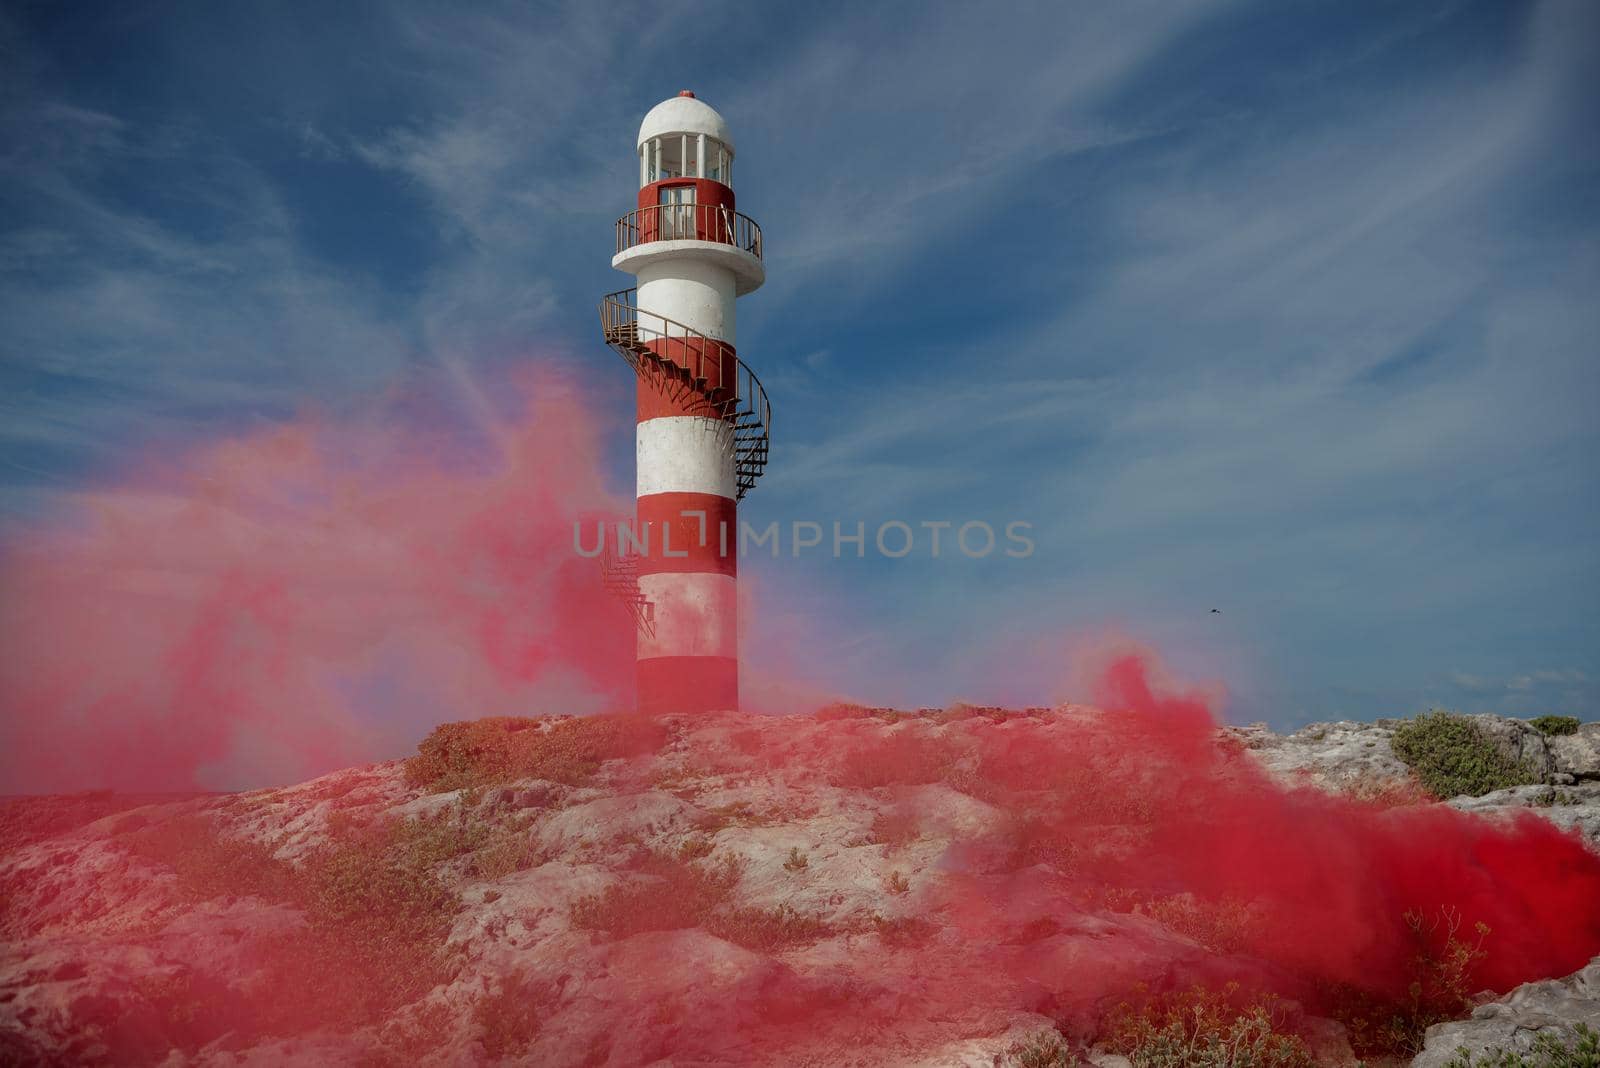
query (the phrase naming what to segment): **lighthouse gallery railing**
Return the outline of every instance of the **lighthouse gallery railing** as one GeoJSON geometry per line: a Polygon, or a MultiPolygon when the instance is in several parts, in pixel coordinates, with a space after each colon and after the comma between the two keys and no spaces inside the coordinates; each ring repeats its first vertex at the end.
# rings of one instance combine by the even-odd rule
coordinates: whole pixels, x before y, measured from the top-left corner
{"type": "Polygon", "coordinates": [[[737,499],[742,499],[764,472],[770,449],[771,406],[759,379],[725,342],[713,339],[680,323],[636,306],[636,288],[610,293],[601,301],[600,310],[604,339],[640,374],[665,372],[680,375],[719,417],[730,423],[736,467],[737,499]]]}
{"type": "Polygon", "coordinates": [[[702,240],[731,245],[762,259],[762,230],[751,218],[721,205],[697,204],[656,204],[637,209],[620,218],[616,224],[616,252],[621,253],[642,244],[659,240],[702,240]]]}

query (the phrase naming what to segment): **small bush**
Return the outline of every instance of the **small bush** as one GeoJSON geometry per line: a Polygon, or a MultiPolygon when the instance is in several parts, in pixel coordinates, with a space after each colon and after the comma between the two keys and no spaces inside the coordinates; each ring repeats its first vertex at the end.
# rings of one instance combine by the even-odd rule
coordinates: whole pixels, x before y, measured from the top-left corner
{"type": "Polygon", "coordinates": [[[455,1018],[447,1003],[433,1002],[409,1007],[400,1014],[384,1023],[376,1035],[377,1045],[367,1050],[358,1062],[359,1068],[410,1068],[444,1044],[455,1018]]]}
{"type": "Polygon", "coordinates": [[[513,972],[505,978],[497,991],[479,998],[473,1007],[473,1019],[488,1057],[495,1060],[522,1055],[537,1038],[541,1027],[538,1005],[543,993],[520,972],[513,972]]]}
{"type": "Polygon", "coordinates": [[[434,817],[422,817],[388,824],[380,833],[385,839],[384,847],[401,866],[416,869],[428,869],[450,860],[467,855],[486,845],[493,834],[493,828],[483,819],[477,817],[473,808],[464,806],[452,808],[434,817]]]}
{"type": "Polygon", "coordinates": [[[1260,925],[1257,914],[1251,910],[1248,902],[1234,898],[1208,900],[1187,893],[1151,900],[1139,909],[1170,929],[1218,953],[1231,954],[1247,948],[1258,933],[1260,925]]]}
{"type": "Polygon", "coordinates": [[[1006,847],[1004,866],[1008,872],[1043,865],[1062,875],[1072,875],[1078,870],[1081,847],[1075,839],[1075,828],[1058,825],[1037,813],[1010,813],[1000,829],[999,839],[1006,847]]]}
{"type": "Polygon", "coordinates": [[[1401,724],[1394,731],[1391,742],[1394,753],[1416,773],[1424,786],[1436,797],[1443,799],[1464,795],[1479,796],[1499,789],[1538,783],[1542,779],[1535,770],[1514,760],[1502,752],[1472,719],[1437,710],[1401,724]]]}
{"type": "Polygon", "coordinates": [[[501,717],[441,724],[419,744],[417,755],[405,761],[407,781],[435,793],[464,788],[470,790],[523,778],[538,778],[573,786],[586,784],[605,760],[657,751],[666,740],[665,728],[652,720],[611,715],[568,718],[540,719],[501,717]]]}
{"type": "Polygon", "coordinates": [[[868,840],[873,844],[885,845],[892,850],[903,847],[920,836],[918,820],[914,813],[903,811],[879,812],[875,817],[868,834],[868,840]]]}
{"type": "MultiPolygon", "coordinates": [[[[383,1019],[445,979],[449,961],[444,943],[460,901],[431,869],[475,836],[453,819],[384,824],[362,829],[346,824],[330,843],[295,866],[274,860],[267,846],[222,836],[213,822],[196,817],[172,820],[129,836],[130,851],[174,870],[180,894],[195,900],[227,894],[251,894],[291,903],[305,912],[305,926],[261,938],[255,949],[261,964],[239,987],[240,1028],[254,1034],[290,1034],[320,1025],[351,1027],[383,1019]]],[[[200,1000],[194,1013],[222,1017],[223,1009],[200,1000]]],[[[177,1019],[183,1006],[175,1004],[167,1014],[177,1019]]],[[[177,988],[173,996],[194,999],[177,988]]]]}
{"type": "Polygon", "coordinates": [[[223,837],[215,823],[204,816],[181,816],[136,832],[127,838],[130,853],[169,868],[177,875],[179,892],[191,900],[203,900],[224,895],[257,896],[275,901],[287,900],[294,895],[295,872],[291,865],[275,860],[269,847],[249,840],[223,837]]]}
{"type": "Polygon", "coordinates": [[[1365,771],[1338,783],[1339,792],[1350,799],[1381,808],[1402,807],[1433,802],[1434,797],[1415,777],[1397,778],[1383,776],[1371,771],[1365,771]]]}
{"type": "Polygon", "coordinates": [[[854,789],[872,789],[892,785],[914,785],[940,782],[955,766],[959,755],[953,746],[942,740],[917,733],[897,733],[884,737],[859,740],[837,763],[832,779],[834,785],[854,789]]]}
{"type": "Polygon", "coordinates": [[[1269,995],[1241,999],[1236,984],[1230,984],[1219,992],[1197,987],[1178,994],[1162,997],[1140,996],[1119,1005],[1108,1020],[1101,1039],[1107,1047],[1128,1057],[1135,1068],[1310,1068],[1314,1060],[1302,1039],[1286,1030],[1282,1007],[1269,995]]]}
{"type": "Polygon", "coordinates": [[[910,884],[907,878],[897,869],[892,871],[886,883],[886,888],[889,893],[898,895],[907,893],[910,889],[910,884]]]}
{"type": "Polygon", "coordinates": [[[1347,991],[1335,998],[1334,1014],[1345,1026],[1356,1053],[1413,1056],[1421,1051],[1426,1030],[1435,1024],[1466,1017],[1473,1008],[1472,994],[1477,988],[1473,975],[1477,963],[1487,955],[1482,946],[1491,932],[1485,923],[1474,924],[1470,936],[1462,930],[1465,921],[1455,907],[1441,907],[1431,914],[1414,911],[1405,914],[1404,922],[1413,950],[1407,994],[1399,1000],[1378,1001],[1368,995],[1347,991]]]}
{"type": "Polygon", "coordinates": [[[806,855],[801,853],[797,847],[792,847],[783,867],[788,871],[795,872],[805,870],[808,866],[808,859],[806,855]]]}
{"type": "Polygon", "coordinates": [[[770,953],[800,945],[809,944],[830,936],[833,932],[820,917],[802,914],[786,904],[771,909],[741,908],[713,914],[707,917],[704,927],[707,933],[755,951],[770,953]]]}
{"type": "Polygon", "coordinates": [[[687,862],[702,859],[708,856],[713,852],[715,847],[713,841],[707,836],[691,836],[686,838],[681,842],[677,851],[677,858],[681,861],[687,862]]]}
{"type": "Polygon", "coordinates": [[[1005,1068],[1073,1068],[1083,1062],[1067,1044],[1059,1033],[1053,1030],[1043,1030],[1012,1046],[1005,1051],[1005,1068]]]}
{"type": "Polygon", "coordinates": [[[472,869],[475,874],[485,879],[498,880],[518,871],[526,870],[542,864],[546,858],[536,839],[525,828],[513,826],[495,831],[473,856],[472,869]]]}
{"type": "Polygon", "coordinates": [[[1533,1048],[1528,1055],[1500,1050],[1482,1053],[1474,1057],[1463,1046],[1445,1068],[1600,1068],[1600,1034],[1581,1022],[1576,1027],[1576,1039],[1568,1043],[1547,1031],[1537,1035],[1533,1048]]]}
{"type": "Polygon", "coordinates": [[[642,869],[645,879],[612,885],[600,894],[586,895],[573,903],[570,916],[574,927],[605,932],[619,939],[646,931],[683,929],[703,926],[728,899],[743,873],[743,861],[730,855],[715,863],[689,863],[667,853],[651,852],[642,869]]]}
{"type": "Polygon", "coordinates": [[[432,859],[427,849],[413,851],[404,829],[387,829],[382,833],[338,845],[313,856],[306,865],[305,905],[311,925],[351,935],[370,943],[374,952],[381,953],[386,942],[442,943],[460,901],[431,869],[432,859]]]}
{"type": "Polygon", "coordinates": [[[777,807],[758,810],[747,800],[708,808],[697,820],[697,827],[702,833],[713,834],[732,826],[751,827],[773,826],[791,822],[796,814],[777,807]]]}
{"type": "Polygon", "coordinates": [[[1579,730],[1581,723],[1576,717],[1555,715],[1544,715],[1531,720],[1531,724],[1535,729],[1548,736],[1557,736],[1573,734],[1579,730]]]}
{"type": "Polygon", "coordinates": [[[872,918],[874,928],[884,946],[888,948],[912,948],[924,944],[936,934],[938,929],[933,923],[916,917],[902,917],[889,919],[874,914],[872,918]]]}

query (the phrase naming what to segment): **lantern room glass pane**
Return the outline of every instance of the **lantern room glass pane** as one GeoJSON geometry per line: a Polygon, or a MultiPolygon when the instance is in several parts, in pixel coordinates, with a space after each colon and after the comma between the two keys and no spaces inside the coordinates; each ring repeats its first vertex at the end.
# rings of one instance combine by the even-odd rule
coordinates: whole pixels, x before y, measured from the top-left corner
{"type": "Polygon", "coordinates": [[[686,160],[684,155],[685,139],[681,136],[669,135],[656,140],[659,154],[651,180],[656,181],[672,178],[685,177],[685,163],[692,164],[692,160],[686,160]]]}
{"type": "Polygon", "coordinates": [[[707,137],[706,142],[706,177],[711,180],[723,182],[726,171],[726,150],[722,143],[713,138],[707,137]]]}

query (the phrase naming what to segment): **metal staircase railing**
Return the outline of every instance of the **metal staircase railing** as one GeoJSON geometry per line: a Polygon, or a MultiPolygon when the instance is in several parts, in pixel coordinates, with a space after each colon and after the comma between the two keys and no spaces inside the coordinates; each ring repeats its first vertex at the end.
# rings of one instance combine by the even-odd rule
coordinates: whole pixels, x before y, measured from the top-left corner
{"type": "Polygon", "coordinates": [[[607,543],[603,548],[600,560],[603,586],[611,593],[623,602],[633,616],[639,629],[654,637],[654,620],[653,605],[641,592],[638,579],[638,555],[618,555],[607,543]]]}
{"type": "Polygon", "coordinates": [[[608,294],[599,305],[604,339],[638,374],[653,376],[680,397],[694,395],[706,411],[730,424],[730,443],[735,460],[736,498],[741,500],[763,474],[770,454],[771,405],[758,378],[727,344],[657,314],[638,308],[635,288],[608,294]]]}

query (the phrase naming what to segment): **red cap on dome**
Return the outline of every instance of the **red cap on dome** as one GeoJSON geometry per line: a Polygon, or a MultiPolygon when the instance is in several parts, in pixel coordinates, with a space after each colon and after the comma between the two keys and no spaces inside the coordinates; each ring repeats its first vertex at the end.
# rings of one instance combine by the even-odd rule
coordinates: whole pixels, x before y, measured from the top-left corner
{"type": "Polygon", "coordinates": [[[691,90],[680,90],[677,95],[680,97],[695,99],[695,93],[691,90]]]}

